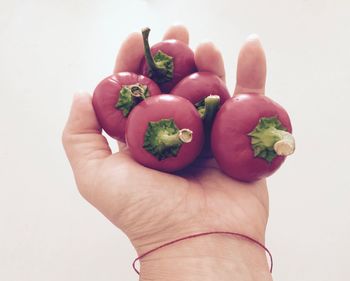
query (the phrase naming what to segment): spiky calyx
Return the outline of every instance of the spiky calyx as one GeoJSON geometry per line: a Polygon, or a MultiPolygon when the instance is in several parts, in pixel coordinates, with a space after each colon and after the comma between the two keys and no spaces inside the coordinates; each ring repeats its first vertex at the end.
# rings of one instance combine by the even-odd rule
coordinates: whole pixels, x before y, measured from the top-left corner
{"type": "Polygon", "coordinates": [[[294,151],[295,145],[293,136],[284,128],[279,120],[276,116],[271,117],[261,117],[256,127],[247,135],[251,137],[251,145],[254,152],[254,156],[262,158],[271,163],[276,156],[279,155],[286,156],[292,154],[294,151]]]}
{"type": "Polygon", "coordinates": [[[137,84],[129,85],[124,85],[120,91],[119,96],[118,102],[116,103],[115,108],[121,111],[124,117],[127,117],[131,110],[140,102],[144,99],[148,97],[149,97],[149,93],[147,85],[143,85],[138,83],[137,84]]]}
{"type": "Polygon", "coordinates": [[[143,148],[145,149],[159,160],[163,160],[170,157],[176,157],[178,154],[180,149],[183,144],[191,142],[192,138],[192,131],[188,129],[183,129],[179,130],[176,125],[173,119],[162,119],[156,122],[149,122],[144,138],[144,143],[143,148]]]}
{"type": "Polygon", "coordinates": [[[165,53],[159,50],[153,57],[156,67],[157,65],[157,69],[156,71],[152,70],[149,70],[149,76],[158,83],[161,84],[170,81],[173,77],[173,71],[174,67],[173,64],[173,58],[165,53]]]}

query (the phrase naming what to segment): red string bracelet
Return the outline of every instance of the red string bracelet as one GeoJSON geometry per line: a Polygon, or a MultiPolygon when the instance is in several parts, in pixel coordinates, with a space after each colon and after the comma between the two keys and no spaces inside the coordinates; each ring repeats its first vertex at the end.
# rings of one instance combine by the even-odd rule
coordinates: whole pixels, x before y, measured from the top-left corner
{"type": "Polygon", "coordinates": [[[265,250],[269,256],[270,260],[270,273],[272,273],[273,265],[273,260],[271,252],[269,251],[267,247],[258,241],[246,235],[238,233],[233,232],[221,231],[213,231],[211,232],[206,232],[194,234],[187,236],[168,242],[148,251],[144,253],[139,256],[133,261],[132,266],[135,271],[138,275],[140,274],[139,270],[136,267],[136,262],[141,259],[150,254],[160,249],[176,243],[185,240],[195,238],[197,237],[210,235],[215,234],[224,234],[236,236],[243,238],[249,241],[254,243],[265,250]]]}

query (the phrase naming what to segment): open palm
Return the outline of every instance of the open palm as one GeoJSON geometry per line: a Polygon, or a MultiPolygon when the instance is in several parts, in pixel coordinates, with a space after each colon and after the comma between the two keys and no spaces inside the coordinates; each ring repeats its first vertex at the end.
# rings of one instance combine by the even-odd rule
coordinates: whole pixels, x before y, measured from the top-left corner
{"type": "MultiPolygon", "coordinates": [[[[249,184],[236,181],[223,174],[218,167],[214,159],[199,159],[194,164],[177,174],[168,174],[144,167],[132,159],[125,145],[120,144],[119,152],[112,154],[105,137],[101,133],[91,102],[91,96],[86,95],[76,95],[73,103],[71,113],[63,134],[63,143],[74,172],[77,185],[82,195],[128,236],[138,252],[141,253],[165,242],[187,235],[204,231],[233,231],[248,235],[263,243],[268,214],[268,198],[265,180],[249,184]]],[[[266,70],[264,54],[258,38],[250,38],[243,46],[238,60],[236,92],[253,92],[264,93],[266,70]]],[[[116,60],[115,72],[126,71],[136,72],[139,62],[143,55],[142,34],[133,33],[123,44],[116,60]]],[[[195,52],[196,65],[200,71],[210,71],[225,79],[224,65],[220,52],[210,43],[205,43],[198,46],[195,52]]],[[[177,39],[188,44],[188,32],[183,26],[173,26],[166,33],[164,39],[177,39]]]]}

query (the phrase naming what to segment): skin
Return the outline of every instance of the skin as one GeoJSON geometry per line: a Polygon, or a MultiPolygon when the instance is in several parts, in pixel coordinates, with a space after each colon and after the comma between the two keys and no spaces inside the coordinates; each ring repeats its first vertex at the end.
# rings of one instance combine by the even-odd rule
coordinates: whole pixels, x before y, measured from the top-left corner
{"type": "MultiPolygon", "coordinates": [[[[102,135],[91,104],[91,97],[87,94],[75,95],[70,115],[63,133],[63,143],[72,167],[78,188],[83,197],[87,200],[127,235],[139,254],[171,240],[198,232],[218,230],[239,232],[250,236],[263,243],[268,216],[268,194],[265,180],[248,184],[236,181],[228,177],[221,172],[214,160],[200,160],[193,164],[191,168],[180,174],[169,174],[146,168],[134,161],[123,144],[119,146],[120,152],[112,154],[106,139],[102,135]]],[[[199,280],[272,280],[264,251],[255,245],[242,239],[220,235],[201,237],[191,240],[187,240],[154,253],[141,261],[141,273],[140,280],[199,280]]],[[[264,53],[258,38],[250,38],[242,47],[238,61],[236,93],[244,91],[263,94],[266,76],[266,65],[264,53]]],[[[141,35],[133,32],[122,45],[118,55],[114,72],[135,71],[142,56],[143,49],[141,35]]],[[[221,54],[211,42],[199,45],[195,52],[196,65],[200,71],[211,71],[225,80],[225,71],[221,54]]],[[[178,39],[188,44],[188,32],[184,26],[173,26],[165,34],[164,39],[178,39]]]]}

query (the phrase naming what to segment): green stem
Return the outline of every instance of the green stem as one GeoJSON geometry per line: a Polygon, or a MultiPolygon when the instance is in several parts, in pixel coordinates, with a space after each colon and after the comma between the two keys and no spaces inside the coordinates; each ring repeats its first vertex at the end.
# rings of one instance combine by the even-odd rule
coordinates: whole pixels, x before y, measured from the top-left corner
{"type": "MultiPolygon", "coordinates": [[[[276,153],[278,154],[278,153],[274,147],[276,143],[286,143],[286,144],[290,143],[292,147],[294,142],[294,138],[289,132],[282,130],[274,128],[276,127],[271,127],[269,128],[264,130],[260,132],[259,137],[259,143],[263,144],[266,147],[273,147],[276,153]]],[[[255,141],[253,141],[254,145],[255,141]]]]}
{"type": "Polygon", "coordinates": [[[273,148],[277,155],[286,156],[287,156],[293,153],[295,149],[295,144],[294,137],[289,132],[271,127],[272,128],[266,129],[262,134],[261,132],[260,139],[261,143],[267,147],[269,147],[273,148]]]}
{"type": "Polygon", "coordinates": [[[219,108],[220,104],[220,96],[216,95],[210,95],[206,97],[204,101],[204,109],[203,120],[205,128],[208,128],[210,132],[214,119],[214,118],[219,108]]]}
{"type": "Polygon", "coordinates": [[[146,132],[145,132],[143,148],[150,153],[159,160],[163,160],[169,157],[176,157],[182,145],[191,142],[193,133],[190,129],[183,129],[179,130],[176,125],[173,119],[163,119],[153,122],[149,122],[146,132]]]}
{"type": "Polygon", "coordinates": [[[293,135],[286,131],[277,130],[279,131],[277,132],[273,132],[279,135],[280,140],[274,143],[273,147],[277,155],[284,156],[292,155],[295,149],[295,141],[293,135]]]}
{"type": "Polygon", "coordinates": [[[187,129],[180,129],[176,134],[170,135],[166,133],[163,133],[158,136],[160,143],[164,144],[167,147],[171,147],[185,143],[187,143],[191,142],[193,133],[191,130],[187,129]]]}
{"type": "Polygon", "coordinates": [[[205,143],[204,150],[210,149],[211,130],[217,112],[218,112],[220,104],[220,97],[217,95],[210,95],[205,98],[204,102],[204,106],[203,117],[202,116],[204,126],[205,138],[205,143]]]}
{"type": "Polygon", "coordinates": [[[154,74],[158,74],[158,73],[162,74],[164,73],[164,69],[157,66],[152,55],[148,39],[150,31],[150,28],[146,27],[147,28],[142,29],[142,33],[144,46],[145,56],[146,61],[149,68],[149,71],[154,74]]]}

